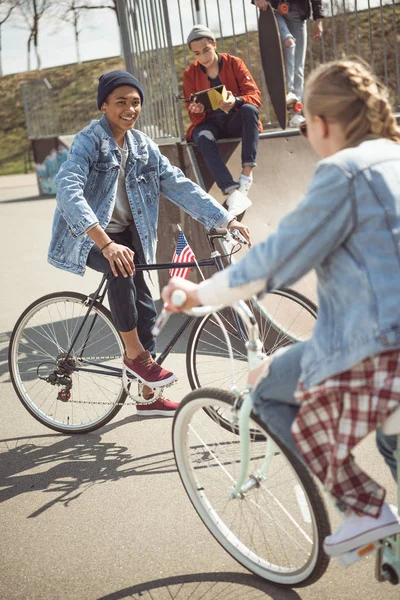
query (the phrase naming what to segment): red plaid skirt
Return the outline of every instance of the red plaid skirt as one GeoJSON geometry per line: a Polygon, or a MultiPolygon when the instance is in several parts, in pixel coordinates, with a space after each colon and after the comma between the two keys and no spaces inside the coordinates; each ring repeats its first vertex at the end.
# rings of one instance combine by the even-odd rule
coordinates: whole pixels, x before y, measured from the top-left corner
{"type": "Polygon", "coordinates": [[[302,405],[292,428],[292,435],[297,446],[312,472],[320,479],[326,490],[342,504],[354,510],[374,517],[378,517],[385,495],[385,490],[360,469],[351,453],[353,448],[372,431],[380,427],[387,417],[400,406],[400,350],[395,350],[368,358],[356,365],[351,369],[324,381],[319,385],[306,389],[299,383],[295,395],[297,401],[302,405]]]}

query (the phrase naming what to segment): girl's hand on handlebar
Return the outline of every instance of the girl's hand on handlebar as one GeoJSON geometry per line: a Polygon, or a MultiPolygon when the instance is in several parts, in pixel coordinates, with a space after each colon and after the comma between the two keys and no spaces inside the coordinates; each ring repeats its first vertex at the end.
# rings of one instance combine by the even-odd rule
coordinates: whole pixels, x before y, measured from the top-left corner
{"type": "Polygon", "coordinates": [[[179,312],[188,310],[200,304],[198,296],[198,284],[177,277],[173,277],[163,289],[161,295],[165,304],[164,308],[168,311],[173,312],[179,312]],[[182,290],[186,295],[186,302],[178,308],[171,303],[171,295],[176,290],[182,290]]]}
{"type": "Polygon", "coordinates": [[[129,248],[123,245],[114,242],[103,250],[102,254],[109,262],[112,272],[116,278],[118,275],[118,271],[125,277],[131,276],[135,273],[134,256],[134,252],[129,248]]]}

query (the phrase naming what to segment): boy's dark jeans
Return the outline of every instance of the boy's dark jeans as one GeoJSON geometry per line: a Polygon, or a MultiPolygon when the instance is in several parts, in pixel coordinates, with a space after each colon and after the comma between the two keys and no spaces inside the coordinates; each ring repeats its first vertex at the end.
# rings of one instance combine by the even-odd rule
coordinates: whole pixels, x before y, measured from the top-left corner
{"type": "Polygon", "coordinates": [[[258,147],[259,134],[258,123],[258,109],[250,104],[243,104],[238,111],[231,111],[227,114],[220,110],[212,112],[210,118],[196,127],[193,132],[193,140],[201,152],[207,165],[214,177],[217,184],[224,193],[228,192],[239,187],[238,182],[234,180],[219,153],[216,140],[226,138],[242,137],[242,166],[250,165],[255,166],[258,147]]]}
{"type": "MultiPolygon", "coordinates": [[[[113,276],[108,260],[102,254],[97,246],[93,246],[89,253],[87,266],[109,276],[108,296],[112,317],[115,325],[119,331],[127,332],[137,328],[138,336],[143,347],[150,352],[153,357],[155,354],[155,339],[151,332],[157,316],[155,305],[147,285],[142,271],[135,272],[133,277],[113,276]]],[[[110,233],[109,237],[119,244],[123,244],[135,251],[133,246],[132,232],[128,229],[120,233],[110,233]]],[[[141,262],[135,252],[135,263],[141,262]]]]}

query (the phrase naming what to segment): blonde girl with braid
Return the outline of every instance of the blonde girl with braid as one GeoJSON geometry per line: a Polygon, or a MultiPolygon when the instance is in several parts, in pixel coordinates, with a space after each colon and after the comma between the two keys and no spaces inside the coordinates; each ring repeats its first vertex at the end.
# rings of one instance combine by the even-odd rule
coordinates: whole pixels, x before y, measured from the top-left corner
{"type": "Polygon", "coordinates": [[[343,515],[340,527],[324,540],[325,553],[336,556],[387,536],[400,533],[400,522],[395,508],[385,502],[385,490],[357,465],[352,454],[354,447],[372,431],[377,431],[377,445],[395,477],[396,465],[394,457],[396,438],[382,435],[380,428],[385,419],[400,408],[400,134],[385,90],[366,66],[358,61],[342,60],[322,65],[310,75],[305,88],[306,133],[311,144],[321,157],[306,194],[294,211],[283,218],[275,233],[253,248],[239,261],[201,284],[173,279],[163,291],[163,300],[168,303],[174,289],[183,289],[188,297],[183,310],[199,304],[208,305],[231,304],[254,294],[292,285],[313,268],[316,272],[319,312],[311,339],[291,345],[263,362],[249,377],[255,410],[281,440],[297,452],[321,481],[343,515]]]}

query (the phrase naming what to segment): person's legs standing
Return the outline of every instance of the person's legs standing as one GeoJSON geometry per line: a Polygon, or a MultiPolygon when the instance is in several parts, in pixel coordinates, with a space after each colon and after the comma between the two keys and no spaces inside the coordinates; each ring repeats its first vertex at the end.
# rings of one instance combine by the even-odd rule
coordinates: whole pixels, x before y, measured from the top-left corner
{"type": "Polygon", "coordinates": [[[295,52],[296,44],[295,39],[288,26],[287,15],[285,16],[276,13],[276,18],[280,33],[285,67],[286,79],[286,88],[288,93],[294,94],[295,52]]]}
{"type": "Polygon", "coordinates": [[[295,42],[294,49],[294,59],[293,82],[291,89],[300,102],[301,100],[302,102],[304,82],[304,68],[307,44],[307,27],[306,20],[302,20],[299,12],[294,5],[287,15],[287,26],[295,42]]]}

